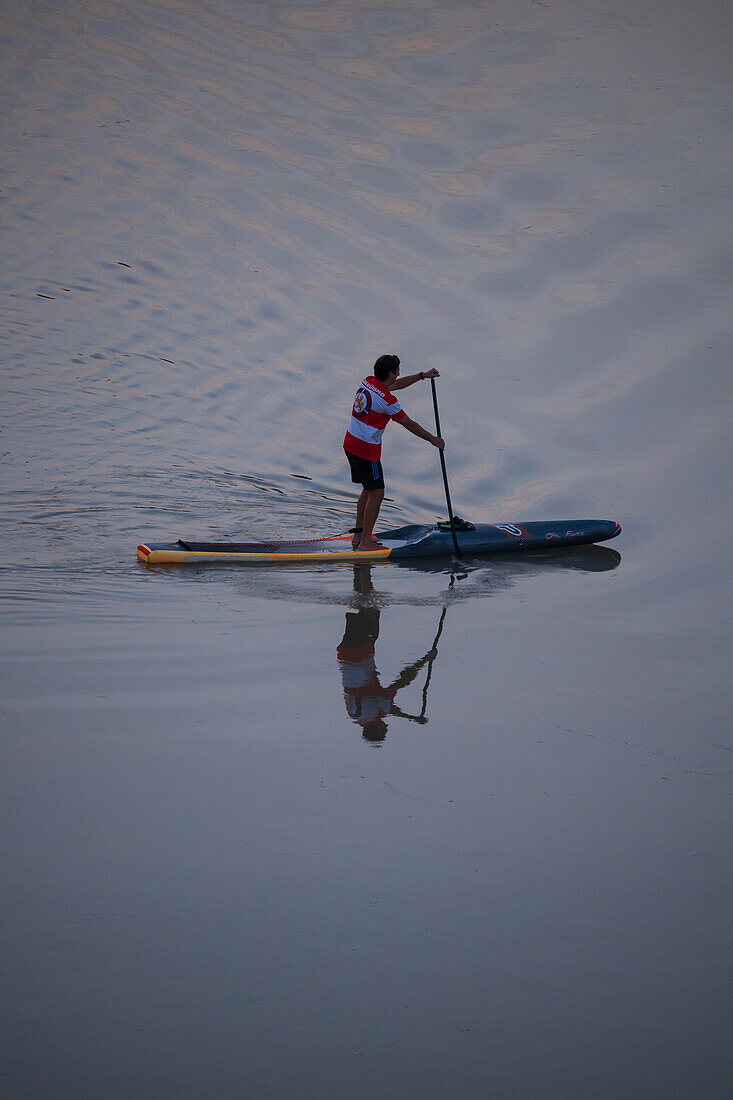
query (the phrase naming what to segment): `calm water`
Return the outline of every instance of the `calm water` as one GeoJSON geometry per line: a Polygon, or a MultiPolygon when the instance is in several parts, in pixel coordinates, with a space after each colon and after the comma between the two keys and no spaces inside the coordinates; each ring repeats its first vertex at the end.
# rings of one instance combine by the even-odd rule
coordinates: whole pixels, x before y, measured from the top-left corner
{"type": "MultiPolygon", "coordinates": [[[[730,468],[731,462],[730,9],[720,0],[659,5],[647,0],[373,1],[32,0],[2,7],[2,340],[3,962],[3,1095],[99,1097],[723,1097],[730,1081],[730,468]],[[139,540],[334,533],[350,526],[354,499],[340,445],[355,385],[382,351],[398,352],[406,372],[436,367],[454,506],[474,522],[594,516],[619,520],[625,530],[615,545],[542,558],[354,567],[147,569],[134,560],[139,540]],[[374,646],[376,689],[392,712],[370,724],[349,691],[349,653],[374,646]]],[[[436,451],[395,427],[386,433],[387,522],[428,522],[445,512],[436,451]]],[[[431,426],[429,386],[401,394],[410,416],[431,426]]]]}

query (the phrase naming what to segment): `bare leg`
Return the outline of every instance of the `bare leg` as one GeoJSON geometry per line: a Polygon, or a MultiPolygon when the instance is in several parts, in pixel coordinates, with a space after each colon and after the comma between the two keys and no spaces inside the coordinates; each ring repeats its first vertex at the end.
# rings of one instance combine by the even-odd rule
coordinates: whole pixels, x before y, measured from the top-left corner
{"type": "Polygon", "coordinates": [[[361,539],[364,525],[364,518],[368,495],[367,489],[363,489],[358,499],[357,503],[355,531],[352,540],[352,548],[356,549],[361,539]]]}
{"type": "Polygon", "coordinates": [[[356,528],[363,528],[365,511],[368,499],[368,491],[363,488],[357,502],[356,521],[356,528]]]}
{"type": "Polygon", "coordinates": [[[373,531],[379,512],[384,495],[384,488],[369,490],[364,490],[367,496],[364,512],[363,529],[358,549],[360,550],[381,549],[380,544],[374,541],[373,531]]]}

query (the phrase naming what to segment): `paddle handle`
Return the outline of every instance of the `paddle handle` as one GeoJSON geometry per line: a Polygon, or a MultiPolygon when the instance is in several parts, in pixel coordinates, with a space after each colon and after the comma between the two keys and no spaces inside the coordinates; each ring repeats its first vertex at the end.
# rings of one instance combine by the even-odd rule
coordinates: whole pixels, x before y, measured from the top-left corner
{"type": "MultiPolygon", "coordinates": [[[[456,535],[455,523],[450,496],[445,460],[442,448],[439,453],[444,486],[453,543],[456,557],[460,557],[460,552],[456,535]]],[[[436,428],[436,434],[440,437],[442,436],[438,406],[435,380],[432,376],[430,380],[431,384],[436,428]]]]}

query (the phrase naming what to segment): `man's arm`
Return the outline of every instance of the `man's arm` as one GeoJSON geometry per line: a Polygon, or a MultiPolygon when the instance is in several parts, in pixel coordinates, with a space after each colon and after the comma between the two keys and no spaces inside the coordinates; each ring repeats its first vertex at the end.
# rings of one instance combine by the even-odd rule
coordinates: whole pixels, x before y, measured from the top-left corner
{"type": "Polygon", "coordinates": [[[439,373],[435,368],[422,372],[397,378],[389,387],[391,391],[403,389],[408,387],[415,383],[420,381],[440,377],[439,373]]]}
{"type": "Polygon", "coordinates": [[[396,421],[413,434],[427,441],[437,448],[443,450],[445,446],[445,442],[441,437],[434,435],[429,432],[416,422],[412,420],[409,416],[405,416],[396,421]]]}

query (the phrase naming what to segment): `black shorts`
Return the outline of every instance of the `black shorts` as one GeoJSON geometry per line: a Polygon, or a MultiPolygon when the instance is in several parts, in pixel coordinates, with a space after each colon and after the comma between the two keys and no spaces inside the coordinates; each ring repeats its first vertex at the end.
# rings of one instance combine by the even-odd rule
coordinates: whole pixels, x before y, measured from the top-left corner
{"type": "Polygon", "coordinates": [[[345,451],[351,470],[352,482],[361,484],[364,489],[370,490],[384,488],[384,480],[381,462],[365,459],[345,451]]]}

